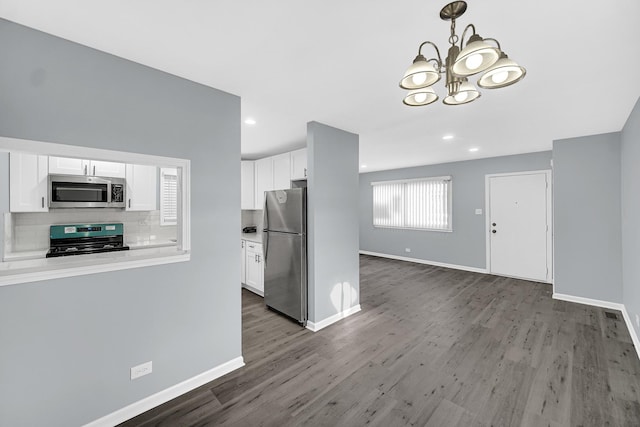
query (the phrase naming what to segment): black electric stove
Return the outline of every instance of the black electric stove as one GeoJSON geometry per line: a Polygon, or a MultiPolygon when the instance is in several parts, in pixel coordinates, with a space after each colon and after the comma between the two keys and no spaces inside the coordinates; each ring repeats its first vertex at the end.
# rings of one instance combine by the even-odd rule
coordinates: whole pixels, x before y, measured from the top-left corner
{"type": "Polygon", "coordinates": [[[112,223],[110,224],[59,225],[54,225],[50,227],[50,249],[46,256],[47,258],[65,256],[98,253],[116,251],[129,250],[129,247],[124,245],[123,230],[123,223],[112,223]]]}

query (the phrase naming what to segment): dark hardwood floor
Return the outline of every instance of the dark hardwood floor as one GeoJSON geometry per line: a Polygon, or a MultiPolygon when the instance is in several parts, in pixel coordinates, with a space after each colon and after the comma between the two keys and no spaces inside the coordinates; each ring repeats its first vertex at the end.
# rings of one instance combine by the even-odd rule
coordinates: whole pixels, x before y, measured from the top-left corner
{"type": "Polygon", "coordinates": [[[314,334],[265,309],[261,298],[243,290],[243,355],[247,366],[126,422],[121,426],[407,426],[640,426],[640,364],[620,312],[553,300],[550,285],[378,258],[361,256],[361,312],[314,334]],[[617,314],[617,319],[608,318],[606,312],[617,314]]]}

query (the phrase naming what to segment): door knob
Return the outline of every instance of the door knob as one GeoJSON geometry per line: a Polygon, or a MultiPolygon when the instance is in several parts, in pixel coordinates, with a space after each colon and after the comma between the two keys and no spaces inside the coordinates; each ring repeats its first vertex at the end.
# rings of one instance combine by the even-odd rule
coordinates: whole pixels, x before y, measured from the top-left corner
{"type": "Polygon", "coordinates": [[[496,226],[496,223],[492,223],[492,226],[496,226]]]}
{"type": "Polygon", "coordinates": [[[492,233],[496,233],[497,232],[494,228],[494,230],[492,230],[492,233]]]}

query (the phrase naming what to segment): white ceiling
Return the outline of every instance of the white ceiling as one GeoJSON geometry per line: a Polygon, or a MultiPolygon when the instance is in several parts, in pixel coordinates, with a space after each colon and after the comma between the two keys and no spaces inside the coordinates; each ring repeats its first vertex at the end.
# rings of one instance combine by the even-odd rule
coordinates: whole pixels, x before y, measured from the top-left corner
{"type": "MultiPolygon", "coordinates": [[[[439,10],[446,3],[423,0],[386,1],[378,0],[278,0],[270,2],[255,0],[0,0],[0,17],[146,65],[241,96],[243,118],[252,117],[258,122],[255,126],[242,125],[242,155],[247,160],[302,147],[305,143],[306,123],[313,120],[360,134],[360,158],[367,171],[537,151],[550,150],[553,139],[620,131],[640,93],[640,49],[637,44],[640,40],[640,0],[595,1],[551,0],[520,2],[505,0],[469,0],[467,13],[457,21],[458,35],[467,23],[474,23],[480,36],[497,38],[508,56],[527,68],[525,80],[506,89],[484,90],[480,99],[464,106],[445,106],[440,101],[427,107],[409,107],[402,105],[403,92],[397,84],[425,39],[435,42],[446,56],[449,23],[439,19],[439,10]],[[453,133],[456,138],[446,141],[441,137],[453,133]],[[480,149],[472,154],[468,149],[472,147],[480,149]]],[[[442,80],[434,86],[442,99],[445,92],[442,80]]]]}

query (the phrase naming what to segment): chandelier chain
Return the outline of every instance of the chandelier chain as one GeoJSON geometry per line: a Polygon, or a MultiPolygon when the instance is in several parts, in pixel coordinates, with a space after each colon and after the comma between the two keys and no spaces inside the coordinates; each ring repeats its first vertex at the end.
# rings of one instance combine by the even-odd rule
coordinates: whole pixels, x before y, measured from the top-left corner
{"type": "Polygon", "coordinates": [[[449,42],[452,46],[456,45],[459,39],[457,35],[455,33],[455,28],[456,22],[455,24],[455,19],[452,19],[451,22],[451,34],[449,38],[449,42]]]}

